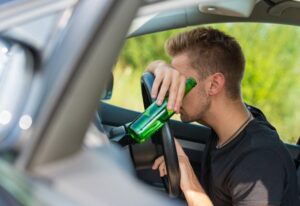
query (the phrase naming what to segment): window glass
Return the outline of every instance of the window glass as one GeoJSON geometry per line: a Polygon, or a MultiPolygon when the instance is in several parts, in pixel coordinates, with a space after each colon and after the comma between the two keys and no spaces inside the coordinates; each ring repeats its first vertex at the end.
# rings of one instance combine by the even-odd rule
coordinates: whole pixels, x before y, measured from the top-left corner
{"type": "MultiPolygon", "coordinates": [[[[36,72],[38,72],[40,59],[41,57],[45,58],[50,53],[62,32],[64,27],[58,23],[62,16],[62,12],[56,12],[28,20],[19,24],[11,24],[9,28],[1,32],[0,37],[0,142],[0,151],[3,151],[15,144],[18,140],[21,132],[23,134],[31,128],[34,123],[35,118],[39,108],[41,98],[44,96],[43,85],[41,75],[36,76],[36,72]]],[[[15,3],[14,7],[18,5],[15,3]]]]}
{"type": "MultiPolygon", "coordinates": [[[[211,27],[219,29],[236,38],[242,47],[246,60],[246,69],[244,78],[242,84],[243,97],[246,102],[259,108],[264,112],[269,120],[277,129],[282,139],[286,142],[295,143],[300,135],[300,128],[298,127],[300,120],[300,112],[296,109],[300,102],[300,48],[296,42],[300,42],[300,29],[292,26],[268,24],[250,23],[228,23],[208,25],[211,27]]],[[[162,59],[170,62],[170,60],[164,51],[164,42],[171,36],[186,29],[181,29],[152,34],[134,38],[127,40],[114,71],[114,87],[112,99],[108,102],[118,106],[138,111],[143,111],[143,108],[140,85],[140,77],[149,62],[158,59],[162,59]]]]}

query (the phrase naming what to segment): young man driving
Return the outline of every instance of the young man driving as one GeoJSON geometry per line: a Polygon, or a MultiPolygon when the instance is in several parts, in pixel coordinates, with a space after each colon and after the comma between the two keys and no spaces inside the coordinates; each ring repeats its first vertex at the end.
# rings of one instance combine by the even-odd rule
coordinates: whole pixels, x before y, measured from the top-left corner
{"type": "MultiPolygon", "coordinates": [[[[242,206],[258,206],[269,205],[296,206],[300,205],[297,188],[297,180],[294,163],[276,131],[259,113],[252,114],[243,102],[241,92],[241,82],[244,74],[245,60],[241,47],[234,38],[215,29],[209,28],[197,28],[177,35],[166,42],[166,49],[172,60],[170,65],[160,60],[151,63],[146,69],[156,75],[152,90],[152,96],[157,99],[157,104],[160,105],[168,91],[168,109],[172,109],[181,116],[182,122],[190,122],[194,121],[212,128],[212,133],[207,144],[204,154],[201,171],[195,171],[201,173],[201,181],[199,182],[192,168],[188,158],[179,144],[176,140],[176,147],[179,161],[181,176],[180,186],[189,205],[199,205],[204,206],[208,205],[223,206],[235,205],[242,206]],[[196,78],[197,86],[184,98],[185,79],[190,76],[196,78]]],[[[166,175],[165,163],[163,157],[158,157],[153,165],[153,169],[158,169],[161,176],[166,175]]]]}

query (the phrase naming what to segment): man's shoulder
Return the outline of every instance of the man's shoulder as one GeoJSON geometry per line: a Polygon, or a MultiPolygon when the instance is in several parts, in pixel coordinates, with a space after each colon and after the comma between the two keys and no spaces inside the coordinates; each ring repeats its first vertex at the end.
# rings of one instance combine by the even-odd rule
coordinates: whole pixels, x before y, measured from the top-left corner
{"type": "Polygon", "coordinates": [[[277,159],[278,163],[288,162],[292,161],[289,153],[283,142],[281,141],[279,136],[277,132],[274,128],[268,124],[270,123],[260,120],[253,120],[245,132],[245,136],[244,136],[236,149],[240,151],[238,159],[247,157],[251,159],[259,158],[267,162],[268,162],[271,157],[277,159]]]}
{"type": "Polygon", "coordinates": [[[243,148],[240,154],[240,161],[242,158],[244,162],[246,159],[255,161],[256,158],[261,160],[267,164],[265,165],[271,165],[272,160],[276,160],[273,164],[279,164],[285,166],[283,167],[291,168],[293,163],[290,155],[286,147],[282,141],[281,141],[279,136],[276,130],[271,127],[268,122],[258,120],[254,120],[246,132],[244,139],[243,148]]]}
{"type": "Polygon", "coordinates": [[[254,118],[253,121],[248,124],[247,131],[246,135],[252,137],[249,139],[253,142],[252,146],[273,146],[273,144],[277,145],[282,146],[282,143],[278,134],[275,127],[269,122],[267,118],[262,111],[258,108],[254,106],[245,103],[245,104],[247,108],[254,118]]]}
{"type": "Polygon", "coordinates": [[[271,125],[267,122],[260,120],[255,119],[248,125],[250,126],[246,128],[245,139],[249,140],[248,145],[252,149],[261,149],[259,148],[271,149],[275,147],[285,147],[280,139],[279,135],[272,125],[271,125]]]}

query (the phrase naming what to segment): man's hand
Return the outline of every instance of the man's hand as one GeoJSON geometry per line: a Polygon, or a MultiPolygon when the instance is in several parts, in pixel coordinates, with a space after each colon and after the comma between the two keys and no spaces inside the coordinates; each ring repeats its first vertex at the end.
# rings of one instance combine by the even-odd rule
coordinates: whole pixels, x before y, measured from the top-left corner
{"type": "Polygon", "coordinates": [[[169,65],[163,61],[158,60],[153,62],[149,64],[146,70],[153,73],[155,76],[155,78],[151,92],[152,98],[157,98],[157,105],[161,105],[168,91],[168,106],[167,106],[169,110],[173,110],[174,112],[179,113],[182,102],[182,100],[184,96],[186,77],[173,68],[169,65]]]}
{"type": "MultiPolygon", "coordinates": [[[[202,188],[195,175],[188,158],[183,150],[181,146],[175,138],[175,143],[177,152],[180,170],[181,175],[180,186],[182,190],[183,191],[193,189],[198,189],[198,186],[202,188]]],[[[154,170],[158,169],[161,177],[167,175],[167,172],[164,157],[160,155],[155,161],[152,167],[154,170]]]]}
{"type": "MultiPolygon", "coordinates": [[[[180,181],[180,185],[181,189],[184,194],[189,205],[190,206],[199,206],[197,205],[206,206],[211,206],[213,205],[209,198],[206,194],[198,180],[195,174],[187,156],[179,143],[175,138],[175,142],[179,164],[181,177],[180,181]]],[[[163,156],[159,156],[155,161],[152,167],[153,170],[159,169],[160,176],[168,175],[167,174],[167,172],[165,162],[163,156]]]]}

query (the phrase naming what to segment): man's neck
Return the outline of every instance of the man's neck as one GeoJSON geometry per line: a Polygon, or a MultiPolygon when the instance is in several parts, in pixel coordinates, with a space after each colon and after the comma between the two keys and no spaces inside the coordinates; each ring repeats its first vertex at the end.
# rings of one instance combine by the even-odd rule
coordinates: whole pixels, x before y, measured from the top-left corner
{"type": "Polygon", "coordinates": [[[251,114],[250,113],[247,109],[243,102],[241,100],[238,100],[234,101],[229,101],[224,104],[224,102],[220,104],[219,105],[215,103],[212,107],[210,112],[207,116],[205,121],[216,132],[219,138],[219,140],[218,144],[222,145],[224,143],[236,133],[247,120],[251,114]]]}

